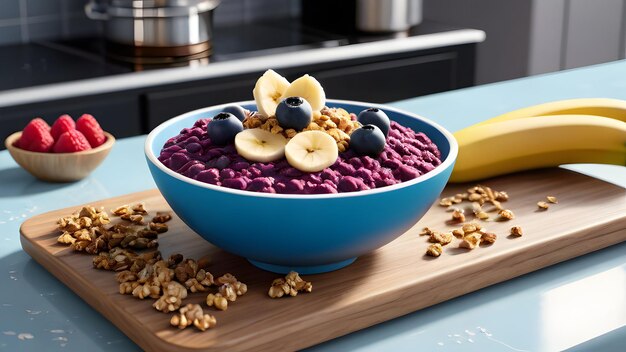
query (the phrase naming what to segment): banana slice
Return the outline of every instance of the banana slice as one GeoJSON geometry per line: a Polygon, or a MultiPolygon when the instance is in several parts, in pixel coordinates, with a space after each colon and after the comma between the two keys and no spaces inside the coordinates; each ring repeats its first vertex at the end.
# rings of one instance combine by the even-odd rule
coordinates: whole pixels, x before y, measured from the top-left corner
{"type": "Polygon", "coordinates": [[[338,148],[334,139],[327,133],[315,130],[302,132],[297,134],[289,141],[285,147],[285,155],[288,162],[292,167],[304,172],[315,172],[320,171],[334,164],[338,157],[338,148]]]}
{"type": "Polygon", "coordinates": [[[269,162],[281,159],[284,155],[287,142],[286,138],[279,134],[274,134],[268,131],[257,128],[255,129],[246,129],[239,133],[235,137],[235,146],[238,153],[240,155],[248,160],[258,162],[269,162]]]}
{"type": "Polygon", "coordinates": [[[313,111],[320,111],[325,106],[326,98],[324,90],[320,83],[313,77],[306,74],[292,82],[283,94],[281,100],[290,97],[300,97],[306,100],[311,106],[313,111]]]}
{"type": "Polygon", "coordinates": [[[289,81],[285,78],[274,71],[270,69],[265,72],[257,81],[253,91],[253,95],[259,112],[267,117],[275,115],[276,108],[282,99],[282,97],[289,85],[289,81]]]}

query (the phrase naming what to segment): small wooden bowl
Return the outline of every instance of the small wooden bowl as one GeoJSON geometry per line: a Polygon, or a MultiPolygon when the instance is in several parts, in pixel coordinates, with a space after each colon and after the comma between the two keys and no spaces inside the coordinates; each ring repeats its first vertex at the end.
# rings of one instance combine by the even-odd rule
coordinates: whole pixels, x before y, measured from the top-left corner
{"type": "Polygon", "coordinates": [[[26,151],[13,145],[20,137],[23,132],[16,132],[6,138],[5,145],[13,159],[22,167],[32,175],[41,180],[51,182],[67,182],[76,181],[82,179],[88,175],[103,161],[110,151],[115,142],[115,138],[110,134],[105,132],[107,139],[104,144],[92,149],[84,151],[72,153],[46,153],[26,151]]]}

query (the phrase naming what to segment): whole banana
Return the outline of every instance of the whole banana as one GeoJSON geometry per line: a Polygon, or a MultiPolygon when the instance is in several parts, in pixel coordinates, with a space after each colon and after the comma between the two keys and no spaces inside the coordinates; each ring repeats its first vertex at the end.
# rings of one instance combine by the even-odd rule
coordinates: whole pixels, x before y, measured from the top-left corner
{"type": "Polygon", "coordinates": [[[555,116],[538,116],[531,118],[506,119],[473,125],[454,134],[459,144],[459,154],[450,181],[455,182],[467,182],[524,170],[556,166],[573,163],[597,163],[626,165],[626,122],[615,119],[590,115],[557,115],[555,116]]]}
{"type": "Polygon", "coordinates": [[[626,101],[617,99],[607,98],[578,98],[544,103],[508,112],[477,124],[481,125],[523,118],[527,118],[541,116],[568,115],[590,115],[606,117],[626,122],[626,101]]]}

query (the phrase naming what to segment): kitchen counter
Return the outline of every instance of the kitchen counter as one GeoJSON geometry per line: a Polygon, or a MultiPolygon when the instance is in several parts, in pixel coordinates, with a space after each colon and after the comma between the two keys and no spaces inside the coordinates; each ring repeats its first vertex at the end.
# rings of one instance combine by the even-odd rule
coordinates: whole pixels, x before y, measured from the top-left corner
{"type": "MultiPolygon", "coordinates": [[[[351,350],[370,351],[398,350],[457,351],[552,351],[568,349],[579,350],[621,351],[626,340],[626,243],[622,243],[452,300],[364,330],[312,347],[311,351],[351,350]]],[[[28,217],[52,210],[155,187],[143,157],[143,136],[119,140],[104,163],[87,179],[73,184],[50,184],[37,181],[16,165],[6,151],[0,152],[0,314],[0,350],[14,351],[29,350],[62,351],[127,351],[140,349],[132,341],[53,277],[21,250],[19,242],[19,224],[28,217]]],[[[626,99],[626,60],[602,65],[465,89],[397,102],[391,105],[429,117],[453,131],[510,110],[547,101],[578,97],[609,97],[626,99]]],[[[583,165],[571,168],[626,187],[626,167],[583,165]]]]}

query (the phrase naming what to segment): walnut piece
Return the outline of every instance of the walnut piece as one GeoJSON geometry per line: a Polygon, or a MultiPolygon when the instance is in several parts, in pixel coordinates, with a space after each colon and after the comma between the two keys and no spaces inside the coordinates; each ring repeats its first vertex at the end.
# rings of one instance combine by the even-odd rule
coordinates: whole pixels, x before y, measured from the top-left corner
{"type": "Polygon", "coordinates": [[[268,293],[271,298],[279,298],[285,296],[283,295],[297,296],[298,292],[312,292],[312,283],[306,281],[301,278],[297,272],[292,271],[283,278],[278,278],[273,281],[268,293]]]}
{"type": "Polygon", "coordinates": [[[434,232],[428,227],[424,227],[420,233],[419,235],[422,236],[429,236],[434,232]]]}
{"type": "Polygon", "coordinates": [[[465,216],[462,210],[454,210],[452,214],[452,220],[459,222],[465,222],[465,216]]]}
{"type": "Polygon", "coordinates": [[[452,233],[446,233],[434,232],[430,235],[429,240],[429,242],[442,244],[441,245],[443,246],[448,244],[452,242],[453,238],[453,237],[452,233]]]}
{"type": "Polygon", "coordinates": [[[510,229],[510,234],[513,236],[517,237],[521,237],[523,234],[522,228],[519,226],[515,226],[510,229]]]}
{"type": "Polygon", "coordinates": [[[499,213],[500,218],[504,220],[511,220],[515,218],[515,217],[514,213],[511,210],[507,209],[503,209],[505,210],[501,210],[499,213]]]}
{"type": "Polygon", "coordinates": [[[462,226],[462,230],[464,231],[464,234],[468,234],[479,230],[483,227],[480,224],[472,222],[473,223],[467,223],[462,226]]]}
{"type": "Polygon", "coordinates": [[[206,298],[206,302],[209,307],[214,307],[219,310],[223,310],[221,311],[227,310],[228,306],[228,300],[219,293],[213,294],[214,293],[209,293],[206,298]]]}
{"type": "Polygon", "coordinates": [[[554,196],[547,196],[546,199],[547,199],[549,203],[556,204],[558,203],[558,201],[556,197],[554,196]]]}
{"type": "Polygon", "coordinates": [[[186,288],[178,282],[174,281],[169,281],[163,288],[163,295],[157,300],[153,303],[153,307],[159,311],[166,313],[174,311],[178,309],[182,305],[182,300],[186,298],[188,293],[186,288]]]}
{"type": "Polygon", "coordinates": [[[462,238],[463,237],[465,233],[463,229],[461,227],[460,229],[456,229],[452,230],[452,235],[453,235],[458,238],[462,238]]]}
{"type": "Polygon", "coordinates": [[[472,250],[476,248],[479,244],[480,243],[481,235],[480,233],[471,233],[473,234],[466,235],[459,245],[459,248],[464,248],[472,250]]]}
{"type": "Polygon", "coordinates": [[[435,257],[439,257],[442,253],[443,252],[443,248],[441,244],[437,243],[436,243],[428,246],[426,253],[429,256],[435,257]]]}
{"type": "Polygon", "coordinates": [[[549,208],[549,204],[547,202],[543,201],[539,201],[538,203],[537,201],[537,205],[540,210],[547,210],[549,208]]]}
{"type": "Polygon", "coordinates": [[[215,317],[204,313],[201,306],[198,304],[187,304],[187,305],[179,309],[178,314],[173,316],[170,320],[170,324],[179,328],[179,329],[183,329],[193,324],[198,330],[203,331],[210,328],[215,327],[217,322],[215,317]]]}
{"type": "Polygon", "coordinates": [[[163,223],[167,222],[172,219],[172,217],[170,213],[166,212],[157,212],[157,216],[153,217],[151,222],[156,223],[163,223]]]}
{"type": "Polygon", "coordinates": [[[485,232],[481,234],[480,243],[485,244],[491,244],[495,243],[497,236],[495,233],[485,232]]]}

